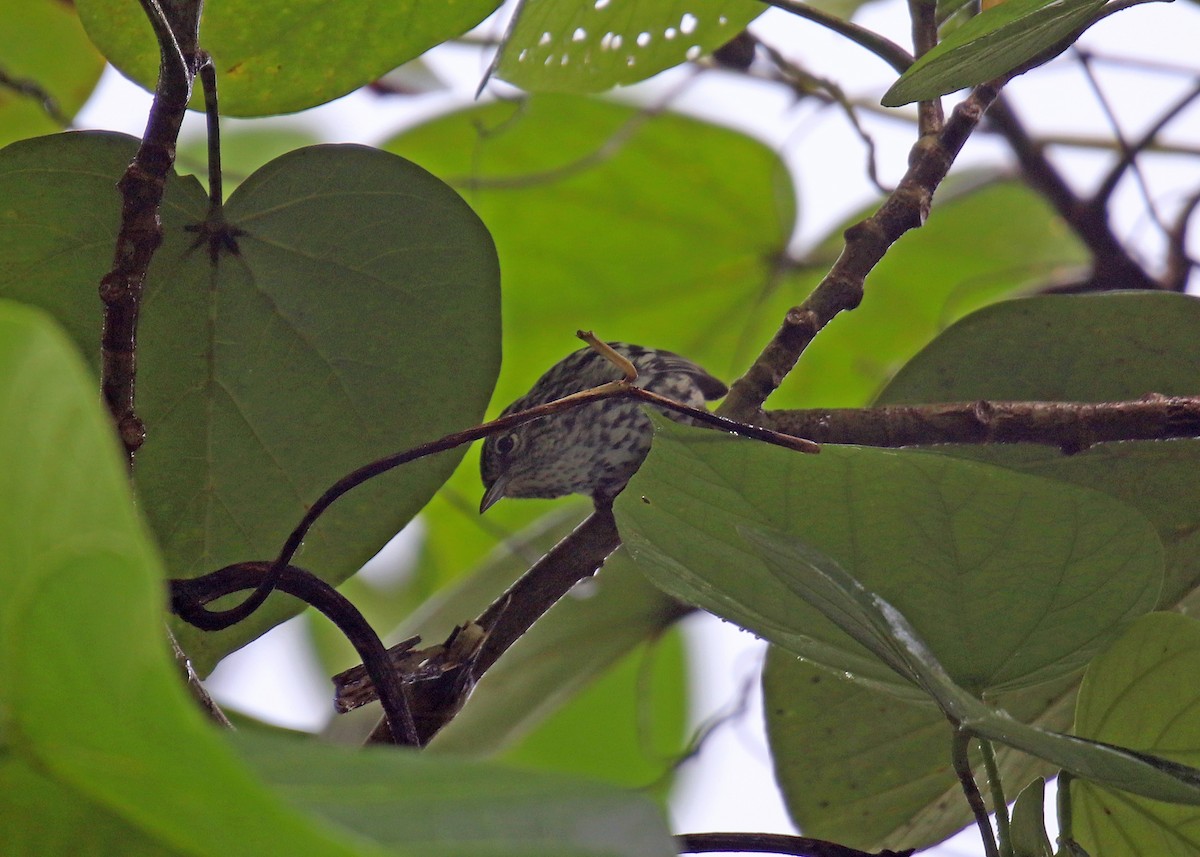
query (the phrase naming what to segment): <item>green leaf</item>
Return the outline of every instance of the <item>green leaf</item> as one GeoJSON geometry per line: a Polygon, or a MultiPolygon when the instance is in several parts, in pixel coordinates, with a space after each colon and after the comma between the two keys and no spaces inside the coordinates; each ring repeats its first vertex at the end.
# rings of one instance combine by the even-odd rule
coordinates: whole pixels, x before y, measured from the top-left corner
{"type": "Polygon", "coordinates": [[[562,776],[538,775],[389,751],[353,751],[245,731],[231,748],[188,696],[162,638],[160,568],[135,507],[108,419],[97,402],[90,376],[65,336],[40,311],[0,301],[0,493],[13,504],[0,522],[0,577],[6,597],[0,601],[0,704],[4,728],[0,759],[0,819],[5,819],[5,845],[32,843],[22,813],[42,821],[41,846],[88,828],[89,854],[341,855],[412,854],[430,855],[667,855],[675,853],[659,809],[647,798],[562,776]]]}
{"type": "MultiPolygon", "coordinates": [[[[1193,395],[1200,368],[1200,300],[1187,295],[1142,292],[1079,296],[1044,296],[1001,303],[978,312],[953,325],[904,367],[878,397],[879,405],[978,400],[1115,401],[1138,399],[1148,394],[1193,395]]],[[[1200,443],[1190,440],[1103,444],[1069,457],[1050,447],[1030,445],[942,446],[940,452],[971,458],[1103,491],[1140,510],[1153,525],[1167,550],[1167,571],[1159,606],[1177,605],[1200,583],[1200,484],[1190,476],[1200,467],[1200,443]]]]}
{"type": "MultiPolygon", "coordinates": [[[[32,768],[44,794],[70,792],[70,813],[89,817],[94,803],[102,830],[137,828],[131,844],[144,853],[177,851],[237,855],[377,853],[342,842],[281,804],[250,775],[187,696],[163,639],[161,567],[136,511],[110,422],[98,404],[94,381],[66,337],[42,312],[0,301],[0,485],[7,513],[0,518],[0,588],[0,690],[6,777],[28,782],[32,768]]],[[[45,826],[53,827],[59,810],[53,803],[37,808],[45,826]]]]}
{"type": "MultiPolygon", "coordinates": [[[[352,15],[341,6],[317,0],[225,0],[205,5],[201,29],[201,44],[213,56],[223,116],[256,116],[294,112],[332,100],[365,85],[425,51],[474,27],[499,5],[497,0],[459,0],[447,3],[429,3],[418,0],[364,0],[355,4],[352,15]]],[[[159,51],[148,21],[139,4],[116,0],[78,0],[79,15],[91,39],[110,62],[145,88],[152,90],[158,74],[159,51]]],[[[198,84],[193,106],[201,107],[198,84]]]]}
{"type": "Polygon", "coordinates": [[[647,575],[674,595],[729,618],[808,659],[896,686],[893,678],[803,604],[737,533],[740,525],[788,532],[843,564],[859,580],[907,615],[957,682],[975,691],[1011,689],[1049,680],[1082,667],[1123,622],[1153,607],[1161,580],[1162,550],[1151,527],[1136,511],[1099,493],[923,452],[827,446],[815,457],[674,424],[657,426],[654,449],[616,505],[623,540],[647,575]]]}
{"type": "Polygon", "coordinates": [[[911,66],[883,96],[882,105],[895,108],[915,101],[927,100],[1000,77],[1057,45],[1094,21],[1106,0],[1008,0],[984,11],[948,36],[911,66]]]}
{"type": "MultiPolygon", "coordinates": [[[[982,181],[978,176],[964,187],[950,182],[940,188],[929,221],[894,245],[866,281],[866,299],[854,312],[840,314],[805,351],[801,371],[792,372],[770,401],[772,407],[861,407],[868,403],[900,368],[952,322],[995,301],[1055,281],[1087,259],[1069,230],[1039,196],[1018,182],[982,181]]],[[[843,230],[870,212],[864,211],[838,225],[811,255],[805,268],[790,275],[781,290],[795,302],[804,297],[824,275],[843,248],[843,230]]],[[[764,341],[774,330],[764,330],[753,342],[764,341]]]]}
{"type": "Polygon", "coordinates": [[[510,31],[505,37],[495,64],[498,76],[530,91],[596,92],[640,81],[668,68],[711,52],[734,37],[765,10],[763,5],[745,0],[638,2],[612,2],[605,0],[583,3],[566,0],[522,0],[510,31]]]}
{"type": "MultiPolygon", "coordinates": [[[[321,146],[292,152],[264,167],[233,193],[225,209],[228,220],[242,231],[238,252],[213,267],[185,227],[203,220],[207,202],[195,180],[170,181],[163,210],[164,240],[151,267],[142,309],[139,342],[138,408],[149,436],[138,456],[137,479],[143,509],[161,540],[171,576],[193,576],[238,561],[272,557],[315,498],[335,480],[368,461],[478,422],[498,365],[498,272],[491,238],[457,194],[419,168],[392,155],[362,147],[321,146]]],[[[134,140],[116,135],[76,134],[16,143],[0,155],[0,196],[11,214],[0,237],[0,293],[43,306],[63,322],[81,347],[94,354],[101,319],[94,285],[110,265],[119,205],[112,185],[132,156],[134,140]]],[[[462,450],[401,468],[350,493],[317,523],[296,562],[335,583],[352,573],[415,514],[451,472],[462,450]]],[[[297,602],[276,597],[250,620],[217,635],[178,626],[181,642],[201,670],[297,610],[297,602]]]]}
{"type": "Polygon", "coordinates": [[[1046,832],[1044,815],[1045,779],[1039,777],[1023,789],[1017,797],[1012,811],[1010,827],[1014,857],[1053,857],[1054,852],[1046,832]]]}
{"type": "Polygon", "coordinates": [[[455,855],[482,857],[609,857],[667,857],[675,852],[661,811],[646,797],[574,778],[374,748],[354,751],[266,734],[240,733],[234,745],[257,771],[289,804],[408,854],[436,857],[455,855]]]}
{"type": "MultiPolygon", "coordinates": [[[[59,112],[68,120],[82,106],[93,90],[104,67],[104,61],[89,42],[71,4],[52,0],[0,0],[0,69],[9,80],[35,85],[52,98],[59,112]]],[[[0,148],[15,140],[61,130],[63,124],[48,113],[40,98],[31,92],[17,92],[7,83],[0,86],[0,148]]]]}
{"type": "Polygon", "coordinates": [[[465,195],[492,232],[505,274],[505,362],[495,398],[496,409],[525,393],[546,368],[580,346],[573,333],[583,325],[608,338],[651,344],[683,353],[723,378],[740,365],[733,354],[740,337],[773,328],[796,294],[774,296],[776,302],[765,304],[772,285],[772,262],[786,245],[794,226],[794,194],[786,167],[769,147],[735,131],[671,113],[653,113],[594,99],[547,94],[518,103],[497,103],[457,112],[413,129],[385,144],[388,149],[420,163],[465,195]],[[780,313],[760,322],[757,314],[778,306],[780,313]],[[677,321],[685,315],[691,322],[681,328],[677,321]]]}
{"type": "MultiPolygon", "coordinates": [[[[686,701],[685,668],[682,648],[676,635],[662,637],[680,617],[680,606],[646,580],[621,551],[611,556],[596,577],[584,583],[555,605],[484,675],[464,709],[435,739],[428,752],[462,756],[499,756],[522,766],[578,773],[632,787],[652,782],[670,785],[669,762],[683,751],[686,701]],[[579,734],[590,736],[586,747],[579,747],[579,734]]],[[[427,642],[442,641],[457,624],[479,613],[579,522],[580,509],[568,507],[502,544],[482,565],[420,606],[388,636],[395,641],[419,634],[427,642]]],[[[377,706],[331,722],[326,734],[340,742],[359,745],[379,718],[377,706]]]]}
{"type": "MultiPolygon", "coordinates": [[[[1178,762],[1200,766],[1200,696],[1194,679],[1200,669],[1200,622],[1177,614],[1152,614],[1137,621],[1104,653],[1089,666],[1080,691],[1075,727],[1080,734],[1101,741],[1135,748],[1178,762]]],[[[1200,851],[1200,811],[1197,807],[1166,804],[1082,782],[1071,783],[1075,838],[1091,853],[1112,857],[1147,857],[1168,854],[1190,854],[1200,851]]]]}
{"type": "Polygon", "coordinates": [[[1196,344],[1200,329],[1200,298],[1174,293],[1120,292],[1095,295],[1053,295],[1017,299],[985,307],[947,329],[897,373],[878,400],[882,403],[945,401],[985,397],[1001,400],[1037,398],[1046,400],[1095,402],[1135,398],[1146,394],[1193,395],[1200,368],[1200,348],[1196,344]]]}
{"type": "Polygon", "coordinates": [[[84,842],[89,855],[120,855],[124,857],[164,857],[183,853],[156,839],[110,809],[38,770],[26,760],[12,756],[0,757],[0,829],[3,833],[5,857],[44,857],[78,854],[84,842]]]}
{"type": "Polygon", "coordinates": [[[1077,776],[1155,799],[1200,806],[1200,770],[1135,750],[1036,728],[1015,720],[1009,713],[991,708],[955,683],[907,618],[891,604],[860,585],[831,560],[811,550],[792,535],[743,529],[743,533],[774,554],[775,570],[797,594],[802,594],[843,630],[862,638],[874,653],[927,693],[955,726],[976,737],[999,741],[1052,762],[1077,776]]]}
{"type": "MultiPolygon", "coordinates": [[[[793,821],[809,835],[869,851],[933,846],[973,821],[950,763],[946,716],[931,704],[910,704],[803,661],[775,645],[770,649],[763,675],[766,726],[777,778],[793,821]]],[[[1063,687],[1075,685],[1075,678],[989,699],[997,709],[1006,711],[1022,722],[1069,723],[1074,700],[1061,701],[1063,687]]],[[[1058,770],[1036,758],[1000,745],[995,749],[1004,784],[1027,783],[1033,776],[1054,774],[1058,770]]],[[[982,760],[975,758],[976,777],[983,781],[982,760]]]]}

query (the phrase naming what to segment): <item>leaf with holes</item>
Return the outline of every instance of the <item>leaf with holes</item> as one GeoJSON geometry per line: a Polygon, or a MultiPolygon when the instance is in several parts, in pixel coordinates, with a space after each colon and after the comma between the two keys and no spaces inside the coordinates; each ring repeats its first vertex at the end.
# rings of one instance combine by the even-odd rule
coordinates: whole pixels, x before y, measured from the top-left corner
{"type": "Polygon", "coordinates": [[[683,62],[708,54],[740,33],[744,27],[765,10],[761,4],[745,0],[720,0],[701,3],[694,0],[668,0],[656,3],[643,0],[523,0],[497,57],[495,69],[499,77],[531,91],[596,92],[637,82],[683,62]]]}

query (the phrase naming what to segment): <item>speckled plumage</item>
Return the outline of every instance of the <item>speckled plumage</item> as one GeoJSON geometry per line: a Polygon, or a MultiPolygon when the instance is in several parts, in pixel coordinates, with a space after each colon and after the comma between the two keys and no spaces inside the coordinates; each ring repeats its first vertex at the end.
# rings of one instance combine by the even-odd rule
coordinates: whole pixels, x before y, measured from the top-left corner
{"type": "MultiPolygon", "coordinates": [[[[560,497],[580,492],[600,503],[612,502],[649,453],[652,427],[639,402],[612,397],[518,426],[513,430],[486,439],[479,467],[487,490],[479,510],[484,511],[502,497],[560,497]]],[[[726,395],[727,387],[700,367],[679,355],[619,341],[607,343],[637,366],[637,386],[694,406],[703,407],[704,401],[726,395]]],[[[620,378],[619,369],[591,348],[583,348],[555,363],[526,394],[503,410],[506,415],[620,378]]],[[[686,416],[664,410],[666,415],[681,422],[691,422],[686,416]]]]}
{"type": "MultiPolygon", "coordinates": [[[[481,473],[486,490],[481,506],[482,512],[502,497],[557,497],[572,493],[588,494],[598,503],[608,503],[623,488],[649,452],[653,429],[639,402],[623,399],[602,400],[522,425],[510,431],[487,438],[482,450],[481,473]]],[[[614,341],[608,344],[632,362],[638,371],[637,386],[692,406],[702,407],[705,401],[721,397],[728,391],[724,384],[691,361],[672,353],[614,341]]],[[[527,394],[504,409],[505,415],[621,378],[620,370],[590,347],[565,357],[542,376],[527,394]]],[[[687,417],[665,410],[667,416],[682,422],[691,422],[687,417]]]]}

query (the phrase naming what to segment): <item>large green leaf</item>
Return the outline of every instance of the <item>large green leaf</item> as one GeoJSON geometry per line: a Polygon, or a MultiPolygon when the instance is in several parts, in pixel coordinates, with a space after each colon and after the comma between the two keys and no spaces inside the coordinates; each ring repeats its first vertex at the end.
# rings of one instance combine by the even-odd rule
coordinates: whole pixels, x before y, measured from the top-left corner
{"type": "Polygon", "coordinates": [[[89,375],[68,339],[40,311],[0,301],[0,494],[11,504],[0,523],[0,570],[5,597],[0,603],[0,785],[0,811],[6,855],[17,849],[38,854],[361,855],[669,855],[675,852],[659,809],[645,797],[574,779],[386,751],[354,752],[301,740],[242,733],[232,749],[188,695],[163,639],[161,568],[136,509],[109,422],[97,401],[89,375]],[[33,820],[43,828],[33,840],[33,820]]]}
{"type": "MultiPolygon", "coordinates": [[[[282,805],[250,775],[187,696],[163,639],[161,567],[136,511],[109,422],[98,404],[93,381],[66,337],[39,311],[0,301],[0,491],[7,513],[0,518],[0,574],[5,595],[0,601],[0,710],[3,714],[3,753],[37,772],[8,763],[3,774],[15,784],[23,781],[45,793],[68,792],[70,813],[91,816],[94,803],[101,832],[129,826],[139,831],[132,841],[140,851],[239,854],[366,854],[282,805]]],[[[53,802],[35,807],[45,827],[54,828],[59,809],[53,802]]]]}
{"type": "MultiPolygon", "coordinates": [[[[1045,296],[1001,303],[977,312],[949,328],[900,371],[879,397],[879,404],[911,404],[942,401],[1001,400],[1116,401],[1137,399],[1147,394],[1195,395],[1200,374],[1200,300],[1187,295],[1138,292],[1080,296],[1045,296]]],[[[970,457],[1103,491],[1137,508],[1152,522],[1167,550],[1167,569],[1160,606],[1173,606],[1188,596],[1200,579],[1200,484],[1191,476],[1200,466],[1200,443],[1190,440],[1104,444],[1070,457],[1044,445],[942,446],[939,451],[970,457]]]]}
{"type": "MultiPolygon", "coordinates": [[[[937,843],[971,823],[972,815],[962,798],[961,786],[951,768],[946,717],[934,706],[910,704],[803,661],[779,647],[771,647],[764,670],[765,720],[776,777],[793,820],[807,834],[868,850],[924,847],[937,843]]],[[[1059,699],[1064,686],[1073,686],[1078,679],[1073,678],[992,699],[996,707],[1023,722],[1044,721],[1050,713],[1055,724],[1069,724],[1072,706],[1059,699]]],[[[1039,774],[1052,775],[1057,769],[1031,756],[998,747],[1002,779],[1009,791],[1039,774]]],[[[981,764],[976,760],[977,778],[983,779],[981,764]]]]}
{"type": "MultiPolygon", "coordinates": [[[[904,368],[880,396],[880,404],[911,404],[946,400],[1013,399],[1116,400],[1138,398],[1150,390],[1170,394],[1194,392],[1200,336],[1200,302],[1184,296],[1139,294],[1029,298],[988,307],[952,326],[904,368]]],[[[886,734],[897,704],[863,688],[853,690],[866,723],[847,735],[846,745],[823,746],[831,761],[811,748],[820,738],[821,713],[838,702],[827,696],[827,683],[806,687],[810,669],[779,652],[769,660],[767,679],[777,688],[768,718],[781,782],[795,816],[813,833],[876,848],[937,841],[970,819],[947,772],[944,792],[938,792],[929,777],[946,766],[946,748],[931,740],[922,746],[919,733],[889,739],[882,748],[868,733],[886,734]],[[864,766],[854,777],[858,799],[848,802],[826,799],[844,784],[837,760],[873,753],[899,761],[896,765],[864,766]],[[929,783],[927,803],[918,801],[920,783],[929,783]],[[877,841],[853,836],[896,831],[877,841]],[[914,795],[911,805],[898,799],[903,794],[914,795]],[[912,789],[897,790],[898,784],[912,782],[912,789]]],[[[1069,457],[1048,446],[939,447],[946,451],[1103,491],[1140,510],[1155,527],[1167,550],[1167,574],[1160,604],[1176,604],[1200,572],[1196,546],[1200,524],[1200,494],[1192,475],[1200,466],[1200,443],[1182,441],[1106,444],[1069,457]]],[[[1070,706],[1077,677],[995,700],[997,706],[1026,722],[1038,721],[1061,731],[1072,722],[1061,715],[1070,706]]],[[[998,754],[1010,788],[1028,778],[1029,758],[1000,746],[998,754]]],[[[925,728],[934,729],[942,716],[929,711],[925,728]]]]}
{"type": "MultiPolygon", "coordinates": [[[[1200,624],[1194,619],[1172,614],[1153,614],[1136,621],[1112,646],[1089,666],[1080,690],[1076,724],[1077,733],[1101,741],[1127,746],[1194,766],[1200,765],[1200,692],[1194,679],[1200,670],[1200,624]]],[[[1089,853],[1113,857],[1144,857],[1200,853],[1200,808],[1158,802],[1077,781],[1071,785],[1072,806],[1076,816],[1074,833],[1089,853]]]]}
{"type": "MultiPolygon", "coordinates": [[[[13,83],[32,84],[51,97],[63,118],[69,119],[83,104],[94,88],[104,65],[103,59],[91,46],[71,5],[57,0],[0,0],[0,71],[13,83]]],[[[48,113],[40,98],[30,90],[18,93],[10,83],[0,84],[0,147],[18,139],[61,130],[61,122],[48,113]]]]}
{"type": "Polygon", "coordinates": [[[422,857],[583,857],[667,857],[675,852],[661,811],[647,797],[575,778],[381,749],[352,750],[265,734],[242,734],[234,744],[263,778],[292,805],[371,839],[422,857]]]}
{"type": "MultiPolygon", "coordinates": [[[[490,391],[498,364],[498,269],[488,233],[458,196],[423,170],[392,155],[361,147],[321,146],[292,152],[258,171],[229,198],[225,216],[242,231],[238,252],[213,267],[185,227],[203,219],[206,201],[194,179],[170,182],[163,212],[165,238],[149,273],[139,339],[139,410],[148,428],[148,441],[138,456],[138,486],[144,510],[160,538],[172,576],[192,576],[238,561],[271,557],[313,500],[337,478],[368,461],[477,422],[490,391]]],[[[101,319],[94,286],[110,263],[119,205],[112,186],[133,153],[134,140],[114,135],[66,135],[13,144],[0,156],[0,194],[9,224],[0,236],[0,294],[41,305],[56,315],[85,350],[94,353],[101,319]]],[[[330,581],[345,579],[419,510],[452,470],[460,451],[410,465],[352,492],[317,524],[296,561],[330,581]]],[[[182,641],[201,669],[297,610],[296,603],[280,599],[231,631],[205,635],[180,627],[182,641]]]]}
{"type": "MultiPolygon", "coordinates": [[[[433,4],[418,0],[363,0],[351,9],[319,0],[223,0],[205,4],[201,28],[201,45],[212,55],[217,74],[221,110],[224,115],[253,116],[293,112],[330,101],[370,82],[442,42],[460,35],[480,22],[498,6],[498,0],[461,0],[433,4]]],[[[78,0],[79,14],[90,37],[109,61],[146,88],[153,89],[158,74],[159,50],[141,5],[123,0],[78,0]]]]}
{"type": "Polygon", "coordinates": [[[1156,799],[1195,806],[1200,805],[1200,770],[1137,750],[1045,730],[1019,722],[1007,712],[990,707],[956,683],[903,613],[855,580],[835,562],[787,533],[740,527],[741,535],[760,552],[774,574],[798,597],[818,608],[820,612],[864,645],[866,649],[934,701],[953,726],[973,736],[997,741],[1052,762],[1074,775],[1105,786],[1156,799]]]}
{"type": "Polygon", "coordinates": [[[595,92],[640,81],[670,67],[708,53],[728,41],[765,10],[762,5],[748,0],[667,0],[663,2],[597,0],[583,3],[566,0],[521,0],[510,32],[506,35],[497,60],[497,75],[517,85],[533,91],[595,92]]]}
{"type": "Polygon", "coordinates": [[[651,579],[679,597],[731,619],[802,656],[834,668],[888,681],[845,637],[800,603],[738,535],[738,527],[750,524],[794,534],[833,558],[909,617],[957,683],[977,692],[1025,687],[1065,675],[1083,666],[1121,623],[1153,607],[1161,583],[1163,550],[1151,526],[1137,511],[1098,492],[928,453],[825,445],[819,455],[800,454],[699,429],[658,424],[652,454],[616,503],[620,530],[635,559],[651,579]]]}
{"type": "Polygon", "coordinates": [[[932,99],[959,89],[991,80],[1013,70],[1051,48],[1092,22],[1105,4],[1105,0],[1007,0],[984,11],[964,25],[956,29],[909,68],[881,99],[884,106],[897,107],[914,101],[932,99]]]}

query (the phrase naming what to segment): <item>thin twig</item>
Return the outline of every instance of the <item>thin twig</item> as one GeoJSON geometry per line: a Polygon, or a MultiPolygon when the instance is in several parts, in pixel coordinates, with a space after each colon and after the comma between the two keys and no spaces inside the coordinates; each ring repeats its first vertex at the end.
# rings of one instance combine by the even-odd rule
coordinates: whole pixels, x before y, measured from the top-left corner
{"type": "Polygon", "coordinates": [[[872,31],[796,0],[761,0],[766,4],[823,26],[857,44],[877,56],[899,73],[906,71],[914,62],[913,57],[901,46],[872,31]]]}
{"type": "Polygon", "coordinates": [[[955,727],[951,750],[952,766],[958,778],[965,797],[980,831],[985,857],[1000,857],[987,809],[974,777],[968,754],[969,746],[972,736],[962,729],[955,727]]]}
{"type": "MultiPolygon", "coordinates": [[[[1191,89],[1169,108],[1133,143],[1125,142],[1115,124],[1115,117],[1105,101],[1101,97],[1101,103],[1109,116],[1120,147],[1121,155],[1102,181],[1088,203],[1095,207],[1106,207],[1125,170],[1132,168],[1135,172],[1148,208],[1155,220],[1164,231],[1168,231],[1159,218],[1152,204],[1146,183],[1137,164],[1137,156],[1148,149],[1154,142],[1158,134],[1200,96],[1200,80],[1197,80],[1191,89]]],[[[1098,92],[1098,86],[1093,81],[1093,89],[1098,92]]],[[[1084,69],[1091,69],[1085,60],[1084,69]]],[[[1095,81],[1089,72],[1088,80],[1095,81]]]]}
{"type": "Polygon", "coordinates": [[[6,88],[20,95],[37,100],[46,114],[52,121],[61,126],[66,127],[70,125],[70,120],[61,110],[54,96],[37,81],[27,78],[17,78],[7,73],[4,69],[0,67],[0,88],[6,88]]]}
{"type": "MultiPolygon", "coordinates": [[[[883,194],[888,194],[893,189],[884,186],[879,177],[875,141],[860,121],[858,115],[859,104],[852,102],[836,82],[813,74],[783,55],[781,51],[752,36],[777,70],[778,76],[774,79],[788,86],[798,97],[813,96],[822,97],[823,102],[836,105],[843,113],[866,149],[866,169],[869,180],[883,194]]],[[[871,109],[879,106],[871,101],[871,109]]],[[[894,111],[888,110],[884,115],[891,115],[894,111]]]]}
{"type": "Polygon", "coordinates": [[[200,2],[172,2],[165,8],[156,0],[140,0],[150,20],[160,47],[160,74],[144,135],[134,159],[117,185],[122,197],[121,223],[116,242],[112,269],[101,279],[99,293],[105,307],[101,340],[101,394],[114,420],[130,466],[145,437],[145,428],[135,409],[137,332],[141,298],[150,261],[163,238],[159,209],[174,158],[176,141],[191,91],[198,49],[200,2]]]}
{"type": "Polygon", "coordinates": [[[702,853],[721,852],[766,853],[789,855],[796,857],[906,857],[914,853],[915,848],[895,851],[866,852],[832,842],[806,837],[781,834],[729,832],[683,834],[675,837],[678,853],[702,853]]]}
{"type": "Polygon", "coordinates": [[[1001,857],[1014,857],[1010,828],[1010,820],[1006,798],[994,748],[990,740],[979,738],[978,742],[982,755],[994,813],[1001,857]]]}
{"type": "Polygon", "coordinates": [[[173,632],[167,627],[166,632],[171,645],[172,651],[176,664],[183,676],[188,689],[203,711],[217,724],[227,729],[234,729],[233,725],[223,711],[208,692],[202,681],[194,669],[190,659],[179,645],[173,632]]]}
{"type": "Polygon", "coordinates": [[[778,386],[819,331],[840,312],[853,309],[862,300],[865,279],[893,243],[908,230],[922,225],[928,216],[934,191],[945,177],[954,160],[990,104],[997,98],[1003,79],[979,86],[956,107],[938,135],[919,139],[910,155],[910,167],[898,186],[873,215],[846,230],[844,250],[827,275],[803,303],[788,312],[779,330],[743,377],[735,381],[717,413],[745,421],[754,421],[764,401],[778,386]]]}
{"type": "MultiPolygon", "coordinates": [[[[379,689],[392,742],[413,746],[421,744],[401,679],[390,667],[387,650],[378,636],[355,606],[335,589],[309,572],[292,566],[287,566],[276,574],[276,587],[314,607],[333,622],[352,644],[379,689]]],[[[208,602],[232,593],[257,587],[259,582],[274,571],[267,562],[247,562],[229,566],[198,578],[170,581],[172,609],[187,621],[208,602]]]]}
{"type": "Polygon", "coordinates": [[[1088,249],[1093,259],[1093,269],[1090,282],[1090,290],[1127,289],[1157,289],[1160,285],[1134,261],[1112,231],[1106,206],[1092,206],[1079,198],[1044,154],[1044,144],[1036,141],[1030,136],[1017,116],[1002,97],[992,105],[988,115],[989,125],[1005,138],[1021,166],[1026,181],[1046,199],[1088,249]]]}
{"type": "MultiPolygon", "coordinates": [[[[928,0],[909,0],[908,4],[914,50],[914,56],[918,59],[937,46],[938,38],[937,4],[928,0]]],[[[935,135],[941,131],[944,121],[944,116],[941,99],[936,98],[918,103],[918,128],[921,136],[935,135]]]]}
{"type": "MultiPolygon", "coordinates": [[[[1140,141],[1141,147],[1128,141],[1112,106],[1094,72],[1089,53],[1075,45],[1073,51],[1078,59],[1086,80],[1109,125],[1120,152],[1117,164],[1109,174],[1094,195],[1090,205],[1106,206],[1126,167],[1132,172],[1151,219],[1163,234],[1168,231],[1156,207],[1138,160],[1142,148],[1152,140],[1158,129],[1154,129],[1140,141]]],[[[1159,121],[1170,121],[1166,116],[1159,121]]]]}
{"type": "Polygon", "coordinates": [[[1196,189],[1185,201],[1174,223],[1168,233],[1168,242],[1166,268],[1163,279],[1164,288],[1178,292],[1186,291],[1192,270],[1197,266],[1197,261],[1189,255],[1187,243],[1188,230],[1191,219],[1200,204],[1200,189],[1196,189]]]}

